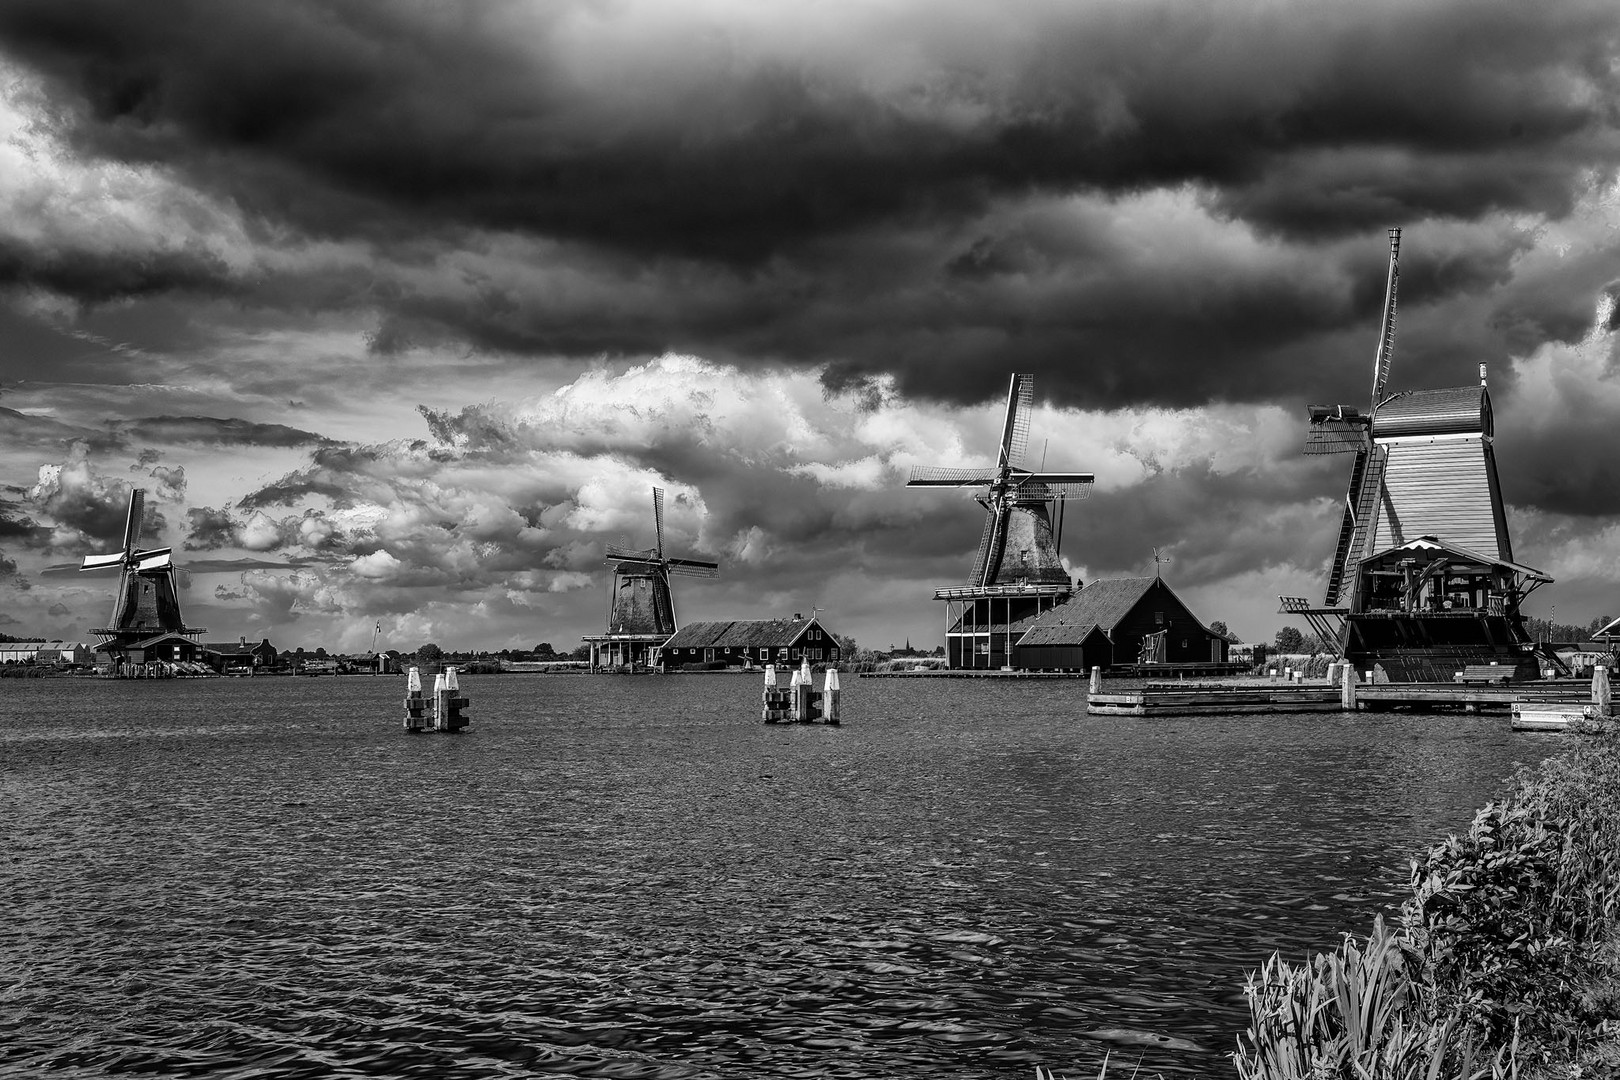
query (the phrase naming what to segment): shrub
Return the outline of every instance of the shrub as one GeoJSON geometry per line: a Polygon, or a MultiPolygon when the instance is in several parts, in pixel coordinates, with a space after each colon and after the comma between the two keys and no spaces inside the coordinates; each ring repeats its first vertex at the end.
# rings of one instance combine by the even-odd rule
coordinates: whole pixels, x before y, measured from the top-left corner
{"type": "Polygon", "coordinates": [[[1620,951],[1614,930],[1620,906],[1620,737],[1607,725],[1582,732],[1567,752],[1519,775],[1510,798],[1479,810],[1465,836],[1453,836],[1412,863],[1412,897],[1403,905],[1400,928],[1391,933],[1379,919],[1364,944],[1347,937],[1338,950],[1294,967],[1273,956],[1246,987],[1251,1013],[1250,1031],[1233,1059],[1243,1080],[1294,1080],[1306,1077],[1388,1078],[1514,1076],[1527,1061],[1575,1063],[1620,1011],[1620,951]]]}

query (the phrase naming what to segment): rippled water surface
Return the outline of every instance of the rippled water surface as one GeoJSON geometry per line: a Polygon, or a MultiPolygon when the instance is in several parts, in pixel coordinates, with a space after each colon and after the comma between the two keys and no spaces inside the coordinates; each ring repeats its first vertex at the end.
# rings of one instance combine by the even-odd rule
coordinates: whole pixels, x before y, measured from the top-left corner
{"type": "Polygon", "coordinates": [[[0,682],[0,1066],[61,1076],[130,1071],[253,1076],[1028,1077],[1035,1063],[1093,1077],[1106,1051],[1162,1074],[1230,1075],[1225,1058],[1246,1021],[1241,979],[1274,949],[1295,957],[1330,946],[1392,902],[1410,852],[1463,825],[1520,762],[1544,756],[1557,737],[1513,735],[1503,718],[1317,715],[1135,720],[1084,716],[1079,682],[847,680],[843,728],[763,726],[753,677],[510,676],[465,678],[475,724],[466,734],[407,736],[399,726],[402,678],[0,682]]]}

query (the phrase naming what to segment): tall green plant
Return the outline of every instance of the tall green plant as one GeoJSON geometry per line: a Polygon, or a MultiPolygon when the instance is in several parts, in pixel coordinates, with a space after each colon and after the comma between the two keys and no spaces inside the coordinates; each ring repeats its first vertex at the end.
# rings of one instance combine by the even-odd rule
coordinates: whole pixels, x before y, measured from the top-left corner
{"type": "Polygon", "coordinates": [[[1290,965],[1274,954],[1244,988],[1251,1007],[1251,1026],[1234,1059],[1240,1080],[1320,1080],[1343,1077],[1359,1080],[1437,1080],[1441,1078],[1490,1076],[1490,1066],[1474,1069],[1475,1046],[1455,1017],[1436,1022],[1419,978],[1423,963],[1379,917],[1365,943],[1347,936],[1337,951],[1318,955],[1303,965],[1290,965]]]}

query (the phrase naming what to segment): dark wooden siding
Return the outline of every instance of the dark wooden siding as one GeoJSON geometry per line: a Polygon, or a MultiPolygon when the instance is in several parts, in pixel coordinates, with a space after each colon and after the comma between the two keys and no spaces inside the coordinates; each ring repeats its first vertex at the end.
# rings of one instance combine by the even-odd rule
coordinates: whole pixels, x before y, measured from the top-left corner
{"type": "MultiPolygon", "coordinates": [[[[1165,661],[1173,663],[1207,662],[1211,660],[1211,641],[1219,639],[1208,631],[1185,605],[1161,582],[1156,582],[1116,625],[1112,634],[1114,662],[1124,664],[1137,662],[1143,636],[1168,628],[1165,661]]],[[[1220,659],[1226,658],[1223,640],[1220,659]]]]}

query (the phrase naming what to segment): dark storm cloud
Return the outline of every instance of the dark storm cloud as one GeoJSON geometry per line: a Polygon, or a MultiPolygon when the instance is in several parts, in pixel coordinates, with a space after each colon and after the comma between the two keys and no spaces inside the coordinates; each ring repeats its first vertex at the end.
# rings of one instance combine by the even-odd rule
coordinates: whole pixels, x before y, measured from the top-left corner
{"type": "Polygon", "coordinates": [[[116,431],[140,440],[168,444],[201,444],[205,445],[291,447],[328,442],[323,436],[281,424],[256,422],[237,418],[222,418],[202,416],[156,416],[123,421],[112,426],[116,431]]]}
{"type": "MultiPolygon", "coordinates": [[[[1302,367],[1368,351],[1345,330],[1375,332],[1385,224],[1486,222],[1442,252],[1409,247],[1406,310],[1417,316],[1510,279],[1524,236],[1503,223],[1518,215],[1559,218],[1620,160],[1616,107],[1620,17],[1610,0],[1260,5],[937,5],[803,21],[595,4],[429,6],[193,1],[152,12],[122,3],[23,0],[0,9],[0,47],[43,78],[52,129],[81,155],[149,164],[242,211],[246,235],[277,246],[312,237],[361,241],[383,262],[260,272],[252,301],[269,307],[376,311],[370,349],[380,357],[454,340],[499,353],[643,357],[672,349],[745,364],[827,365],[832,390],[895,371],[905,394],[973,401],[992,395],[1007,369],[1034,370],[1056,400],[1102,404],[1291,397],[1302,367]],[[1089,199],[1099,214],[1155,191],[1180,192],[1231,237],[1195,237],[1181,220],[1123,228],[1074,222],[1064,199],[1089,199]]],[[[87,299],[239,286],[246,280],[184,245],[123,267],[116,256],[20,252],[0,274],[87,299]]],[[[1486,360],[1571,331],[1569,293],[1549,288],[1491,314],[1486,360]]]]}
{"type": "Polygon", "coordinates": [[[187,2],[162,15],[120,3],[38,0],[9,4],[0,18],[0,42],[72,94],[71,133],[87,150],[174,165],[259,209],[321,231],[367,230],[393,212],[643,249],[757,258],[801,239],[915,212],[953,214],[998,192],[1211,183],[1231,210],[1276,228],[1311,233],[1435,215],[1473,216],[1496,207],[1558,213],[1569,206],[1574,174],[1611,154],[1616,13],[1608,2],[1303,5],[1245,9],[1165,2],[1081,7],[1016,6],[988,22],[980,11],[924,5],[871,28],[870,40],[784,47],[791,27],[757,29],[687,20],[656,63],[637,64],[639,43],[594,5],[492,6],[462,18],[416,6],[187,2]],[[922,61],[891,86],[876,85],[880,55],[904,41],[922,61]],[[604,69],[598,86],[580,75],[596,62],[604,69]]]}
{"type": "Polygon", "coordinates": [[[44,547],[50,542],[51,530],[25,515],[20,504],[0,497],[0,538],[19,540],[25,547],[44,547]]]}
{"type": "Polygon", "coordinates": [[[227,511],[204,506],[191,508],[186,511],[188,532],[183,546],[188,550],[213,550],[223,547],[233,545],[237,542],[237,526],[227,511]]]}
{"type": "Polygon", "coordinates": [[[45,247],[0,240],[0,286],[47,290],[94,303],[172,292],[215,294],[232,290],[231,274],[223,261],[211,253],[191,248],[175,250],[144,250],[128,253],[80,247],[45,247]]]}

